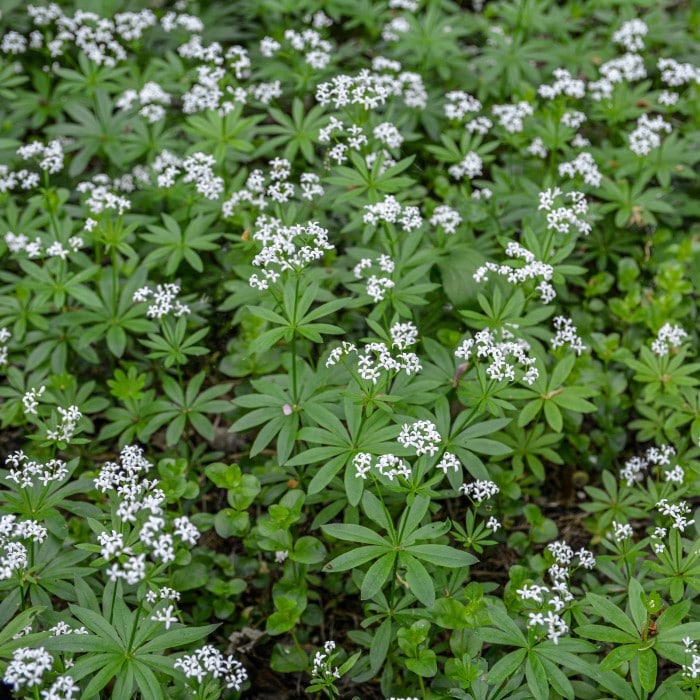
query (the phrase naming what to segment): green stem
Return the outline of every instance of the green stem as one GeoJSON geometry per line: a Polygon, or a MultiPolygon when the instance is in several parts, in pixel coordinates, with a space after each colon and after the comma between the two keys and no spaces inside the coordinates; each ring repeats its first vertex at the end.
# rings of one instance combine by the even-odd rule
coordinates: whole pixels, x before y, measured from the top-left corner
{"type": "Polygon", "coordinates": [[[298,401],[297,374],[297,335],[296,331],[298,302],[299,296],[299,290],[300,278],[297,273],[295,284],[295,292],[293,318],[292,320],[293,326],[293,332],[291,344],[292,362],[291,375],[292,373],[292,395],[294,408],[296,408],[298,401]]]}
{"type": "Polygon", "coordinates": [[[426,691],[425,684],[423,679],[422,676],[418,676],[423,700],[427,700],[427,696],[426,691]]]}

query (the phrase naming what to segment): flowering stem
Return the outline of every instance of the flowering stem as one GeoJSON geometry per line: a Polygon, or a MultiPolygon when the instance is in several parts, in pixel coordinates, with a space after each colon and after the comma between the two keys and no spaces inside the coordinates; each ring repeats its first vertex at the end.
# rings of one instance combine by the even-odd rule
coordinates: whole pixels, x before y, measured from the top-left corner
{"type": "Polygon", "coordinates": [[[298,401],[297,378],[297,355],[296,336],[297,312],[299,296],[299,286],[300,278],[297,273],[295,284],[294,308],[292,321],[293,327],[292,329],[293,333],[291,342],[292,364],[291,372],[292,378],[292,394],[293,404],[296,409],[298,401]]]}

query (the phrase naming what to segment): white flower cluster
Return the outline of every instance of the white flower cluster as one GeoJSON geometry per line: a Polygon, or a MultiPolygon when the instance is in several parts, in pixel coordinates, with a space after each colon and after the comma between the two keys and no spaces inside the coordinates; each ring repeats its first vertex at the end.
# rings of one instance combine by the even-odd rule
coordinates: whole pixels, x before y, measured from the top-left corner
{"type": "Polygon", "coordinates": [[[357,373],[363,380],[372,382],[375,386],[385,372],[385,379],[403,371],[409,376],[420,372],[422,368],[418,356],[412,352],[399,352],[394,357],[386,344],[382,342],[372,342],[365,344],[361,352],[354,344],[344,340],[341,345],[332,351],[326,363],[326,367],[332,367],[345,357],[352,355],[357,355],[357,373]]]}
{"type": "Polygon", "coordinates": [[[438,205],[433,211],[432,215],[429,221],[432,226],[436,227],[440,227],[448,234],[454,234],[457,228],[462,222],[462,218],[456,210],[447,205],[438,205]]]}
{"type": "Polygon", "coordinates": [[[11,514],[0,516],[0,581],[11,578],[16,571],[20,571],[28,567],[28,553],[27,548],[23,542],[29,540],[39,543],[43,542],[47,535],[47,529],[36,521],[32,520],[17,521],[16,515],[11,514]]]}
{"type": "Polygon", "coordinates": [[[326,641],[323,648],[323,652],[317,651],[314,656],[312,664],[312,680],[321,681],[327,681],[340,678],[341,676],[338,668],[331,667],[331,661],[330,657],[336,647],[335,641],[326,641]]]}
{"type": "Polygon", "coordinates": [[[356,454],[353,460],[353,464],[356,478],[367,479],[367,475],[373,470],[392,481],[400,476],[407,479],[411,477],[411,469],[405,461],[394,455],[390,454],[380,456],[375,459],[370,453],[363,452],[356,454]]]}
{"type": "Polygon", "coordinates": [[[183,304],[176,298],[180,291],[180,286],[175,283],[167,283],[165,284],[158,284],[155,291],[148,287],[143,287],[137,290],[133,296],[133,301],[137,303],[145,302],[151,300],[152,302],[147,311],[148,318],[162,318],[172,312],[175,317],[179,317],[191,313],[189,306],[183,304]]]}
{"type": "Polygon", "coordinates": [[[305,225],[284,226],[279,219],[261,214],[255,222],[256,231],[253,235],[253,239],[263,244],[262,250],[253,258],[252,265],[262,268],[262,278],[255,274],[251,275],[249,282],[252,287],[262,290],[269,289],[269,284],[278,281],[282,272],[290,270],[300,270],[323,257],[325,252],[334,248],[328,239],[328,231],[315,222],[310,222],[305,225]]]}
{"type": "Polygon", "coordinates": [[[383,201],[364,206],[365,212],[363,219],[365,224],[377,225],[381,223],[398,224],[404,232],[410,232],[420,227],[423,222],[419,209],[415,206],[402,206],[393,195],[386,195],[383,201]]]}
{"type": "Polygon", "coordinates": [[[138,91],[131,89],[124,92],[116,102],[116,107],[123,110],[127,110],[131,109],[134,103],[138,103],[140,108],[138,114],[142,116],[150,123],[155,123],[161,121],[166,116],[166,111],[165,107],[171,103],[171,95],[164,90],[159,84],[153,81],[146,82],[142,89],[138,91]]]}
{"type": "Polygon", "coordinates": [[[493,113],[498,119],[500,125],[510,133],[517,133],[522,131],[524,127],[523,123],[523,119],[534,114],[534,109],[529,103],[522,101],[516,104],[512,104],[494,105],[492,109],[493,113]]]}
{"type": "Polygon", "coordinates": [[[439,451],[439,445],[442,438],[433,422],[426,420],[419,420],[411,424],[403,424],[401,432],[397,439],[400,445],[405,448],[413,448],[417,457],[426,454],[432,457],[439,451]]]}
{"type": "Polygon", "coordinates": [[[613,59],[601,65],[599,71],[602,77],[598,80],[588,83],[589,94],[596,101],[606,100],[611,97],[615,85],[627,81],[643,80],[647,76],[642,57],[635,53],[626,53],[621,57],[613,59]]]}
{"type": "MultiPolygon", "coordinates": [[[[146,30],[158,24],[158,18],[149,8],[135,12],[123,12],[114,14],[111,18],[100,16],[93,12],[78,10],[72,15],[66,15],[56,2],[43,6],[28,5],[27,11],[35,26],[44,28],[47,33],[46,40],[40,32],[35,31],[30,34],[30,49],[40,49],[45,45],[53,59],[62,56],[64,52],[74,46],[90,60],[98,65],[112,67],[128,59],[128,54],[124,44],[140,40],[146,30]]],[[[190,15],[167,12],[159,22],[166,33],[177,27],[189,32],[202,31],[203,27],[201,20],[190,15]]]]}
{"type": "Polygon", "coordinates": [[[569,128],[578,129],[587,119],[586,115],[579,111],[571,110],[564,113],[561,118],[560,123],[569,128]]]}
{"type": "Polygon", "coordinates": [[[74,628],[64,621],[62,620],[48,630],[52,636],[61,636],[70,634],[83,635],[89,634],[88,630],[83,626],[74,628]]]}
{"type": "Polygon", "coordinates": [[[692,511],[685,500],[677,503],[671,503],[666,499],[662,499],[655,504],[661,515],[669,517],[672,519],[671,527],[684,533],[685,528],[694,521],[686,517],[692,511]]]}
{"type": "Polygon", "coordinates": [[[137,540],[147,552],[135,555],[132,545],[125,544],[125,536],[116,530],[101,533],[98,537],[102,557],[107,561],[115,560],[106,573],[111,580],[123,579],[129,584],[137,584],[146,577],[146,553],[155,561],[166,564],[175,560],[175,536],[188,545],[195,545],[200,533],[185,515],[170,520],[164,510],[165,494],[158,486],[158,480],[149,480],[145,476],[152,467],[151,463],[145,459],[142,449],[136,446],[126,446],[121,450],[119,462],[109,462],[104,465],[94,483],[99,492],[116,494],[118,504],[115,515],[124,523],[136,523],[141,520],[137,540]],[[172,532],[165,531],[171,525],[172,532]]]}
{"type": "Polygon", "coordinates": [[[40,179],[38,174],[25,169],[21,169],[17,171],[11,171],[7,165],[0,164],[0,193],[11,191],[19,187],[25,190],[33,189],[39,185],[40,179]]]}
{"type": "Polygon", "coordinates": [[[390,276],[394,271],[395,265],[389,256],[382,254],[377,259],[364,258],[355,266],[353,272],[355,279],[362,279],[364,275],[364,271],[373,267],[379,268],[379,271],[385,273],[384,276],[372,274],[367,278],[366,287],[366,292],[376,304],[385,298],[387,291],[396,285],[390,276]]]}
{"type": "Polygon", "coordinates": [[[679,325],[666,322],[660,329],[655,340],[652,342],[651,349],[657,356],[661,357],[667,355],[671,349],[675,349],[679,347],[688,336],[687,332],[679,325]]]}
{"type": "Polygon", "coordinates": [[[75,253],[84,246],[84,240],[79,236],[73,236],[68,239],[68,248],[64,247],[62,243],[56,241],[45,247],[41,239],[37,237],[32,241],[24,234],[16,234],[8,231],[4,237],[5,242],[12,253],[26,253],[27,257],[31,259],[43,257],[57,257],[63,260],[67,259],[71,252],[75,253]]]}
{"type": "Polygon", "coordinates": [[[548,151],[541,137],[535,137],[527,148],[527,152],[532,155],[540,158],[544,159],[548,156],[548,151]]]}
{"type": "Polygon", "coordinates": [[[667,534],[667,528],[661,527],[655,527],[654,532],[650,535],[650,539],[652,548],[657,555],[663,553],[667,547],[663,541],[667,534]]]}
{"type": "Polygon", "coordinates": [[[213,169],[216,164],[215,158],[211,155],[200,152],[196,152],[183,160],[164,149],[154,161],[152,166],[157,175],[157,183],[159,187],[168,189],[174,186],[177,178],[185,172],[181,180],[185,183],[194,183],[196,191],[207,199],[214,200],[218,199],[224,191],[224,181],[222,177],[215,175],[213,169]]]}
{"type": "Polygon", "coordinates": [[[672,129],[671,125],[658,115],[652,119],[646,114],[642,114],[637,121],[637,126],[629,135],[629,147],[631,151],[637,155],[642,156],[648,155],[651,151],[657,148],[661,145],[660,132],[671,133],[672,129]]]}
{"type": "Polygon", "coordinates": [[[291,29],[287,29],[284,34],[284,38],[295,51],[304,54],[305,63],[315,69],[319,70],[324,68],[329,64],[334,48],[333,42],[323,39],[319,32],[312,29],[307,29],[301,32],[297,32],[291,29]]]}
{"type": "MultiPolygon", "coordinates": [[[[666,475],[677,473],[677,469],[683,469],[678,465],[672,469],[664,469],[670,467],[672,458],[676,456],[676,450],[670,445],[664,444],[659,447],[653,446],[647,449],[644,456],[635,456],[626,461],[624,466],[620,471],[619,475],[620,479],[624,479],[628,487],[636,483],[643,481],[645,473],[650,466],[658,466],[666,475]]],[[[669,479],[667,475],[666,481],[675,480],[674,478],[669,479]]]]}
{"type": "Polygon", "coordinates": [[[73,678],[67,675],[63,675],[56,678],[49,688],[41,691],[42,700],[73,700],[74,696],[77,700],[80,689],[79,685],[75,682],[73,678]]]}
{"type": "Polygon", "coordinates": [[[46,387],[42,385],[39,389],[32,388],[23,395],[22,400],[24,412],[25,415],[38,415],[36,410],[39,405],[39,398],[44,394],[46,387]]]}
{"type": "Polygon", "coordinates": [[[457,457],[452,453],[448,451],[445,451],[435,469],[440,469],[445,475],[450,469],[454,472],[458,472],[461,466],[461,464],[457,457]]]}
{"type": "Polygon", "coordinates": [[[72,405],[67,408],[57,407],[57,410],[61,417],[60,422],[54,430],[48,429],[46,435],[47,439],[62,442],[69,443],[75,433],[78,423],[83,416],[76,405],[72,405]]]}
{"type": "Polygon", "coordinates": [[[241,663],[235,660],[233,656],[225,656],[212,645],[205,645],[190,655],[185,655],[175,660],[174,667],[182,670],[185,676],[189,679],[194,678],[200,685],[209,676],[220,680],[227,689],[233,689],[240,692],[244,683],[248,679],[248,675],[241,663]]]}
{"type": "Polygon", "coordinates": [[[105,185],[97,185],[93,182],[82,182],[77,185],[76,190],[81,193],[90,193],[85,203],[89,211],[93,214],[99,214],[107,210],[115,210],[120,215],[131,208],[131,202],[126,198],[115,194],[105,185]]]}
{"type": "Polygon", "coordinates": [[[44,674],[51,670],[54,660],[53,656],[43,647],[32,648],[28,647],[21,647],[14,650],[12,659],[7,666],[2,682],[11,686],[14,692],[18,692],[23,688],[31,688],[42,684],[44,674]]]}
{"type": "Polygon", "coordinates": [[[480,503],[498,494],[501,490],[495,482],[488,480],[475,480],[474,482],[464,483],[459,487],[459,492],[471,499],[473,502],[480,503]]]}
{"type": "Polygon", "coordinates": [[[566,197],[573,203],[569,206],[562,206],[554,208],[555,202],[563,192],[557,187],[551,188],[539,194],[540,203],[537,210],[545,210],[547,214],[547,229],[567,234],[573,229],[588,236],[591,230],[591,225],[582,218],[588,212],[588,204],[583,193],[575,191],[567,193],[566,197]]]}
{"type": "Polygon", "coordinates": [[[591,552],[583,548],[576,552],[564,541],[550,543],[548,550],[554,558],[555,562],[548,570],[548,574],[552,581],[551,587],[536,584],[526,585],[516,591],[522,601],[533,601],[539,605],[545,605],[553,609],[545,613],[541,611],[528,613],[528,627],[545,627],[547,636],[554,644],[558,644],[559,639],[568,633],[569,629],[568,625],[559,613],[575,598],[569,588],[569,582],[572,571],[571,566],[593,569],[596,563],[595,558],[591,552]],[[578,561],[574,562],[576,556],[578,561]]]}
{"type": "Polygon", "coordinates": [[[591,154],[586,152],[582,152],[573,160],[569,162],[563,163],[558,166],[558,172],[561,177],[566,176],[573,179],[578,173],[582,176],[585,183],[593,187],[599,187],[602,181],[602,176],[591,154]]]}
{"type": "Polygon", "coordinates": [[[538,93],[541,97],[551,100],[562,94],[571,97],[579,99],[584,97],[585,93],[585,84],[583,80],[575,79],[572,77],[569,71],[563,68],[558,68],[553,71],[555,82],[550,85],[540,85],[538,88],[538,93]]]}
{"type": "Polygon", "coordinates": [[[67,477],[68,471],[66,463],[59,459],[52,459],[45,463],[40,463],[29,459],[23,451],[17,451],[8,455],[5,464],[9,472],[5,479],[15,482],[21,488],[31,488],[38,484],[45,486],[54,481],[61,481],[67,477]]]}
{"type": "Polygon", "coordinates": [[[669,58],[660,58],[657,64],[657,68],[661,73],[661,80],[667,85],[674,87],[679,87],[691,82],[700,83],[700,69],[688,63],[681,63],[669,58]]]}
{"type": "Polygon", "coordinates": [[[578,356],[586,349],[581,340],[574,325],[572,320],[562,316],[557,316],[552,320],[556,331],[555,337],[551,339],[551,344],[552,348],[562,347],[567,344],[575,351],[578,356]]]}
{"type": "Polygon", "coordinates": [[[7,343],[12,338],[10,331],[4,327],[0,327],[0,366],[6,365],[8,362],[8,352],[9,352],[7,343]]]}
{"type": "Polygon", "coordinates": [[[448,168],[448,172],[454,179],[460,179],[467,178],[471,180],[478,176],[482,175],[483,160],[473,151],[466,154],[460,163],[453,165],[448,168]]]}
{"type": "MultiPolygon", "coordinates": [[[[229,199],[222,204],[222,215],[228,218],[233,216],[241,202],[245,202],[262,211],[268,207],[270,201],[286,205],[296,193],[296,186],[289,179],[291,172],[291,163],[285,158],[276,158],[269,162],[269,169],[267,173],[260,169],[253,170],[247,178],[244,187],[231,195],[229,199]]],[[[299,181],[302,198],[311,201],[317,197],[323,196],[325,190],[321,185],[320,177],[314,173],[309,172],[301,174],[299,181]]]]}
{"type": "Polygon", "coordinates": [[[373,130],[374,137],[389,148],[397,149],[400,148],[404,140],[404,138],[396,126],[391,122],[386,121],[379,124],[373,130]]]}
{"type": "MultiPolygon", "coordinates": [[[[332,105],[335,110],[357,103],[367,110],[373,110],[383,106],[390,97],[401,97],[408,107],[423,109],[427,106],[427,94],[420,74],[405,71],[392,74],[375,72],[376,70],[363,69],[355,76],[341,74],[333,77],[331,81],[319,84],[316,91],[316,100],[323,105],[332,105]]],[[[384,68],[392,69],[396,66],[384,64],[384,68]]]]}
{"type": "Polygon", "coordinates": [[[633,528],[628,523],[621,523],[615,520],[612,523],[613,531],[610,536],[618,543],[621,543],[626,541],[633,537],[634,533],[633,528]]]}
{"type": "Polygon", "coordinates": [[[541,279],[537,289],[540,293],[543,304],[548,304],[557,296],[550,282],[553,276],[554,268],[550,265],[537,260],[534,254],[518,243],[510,241],[507,246],[505,251],[508,256],[525,261],[525,265],[517,268],[506,265],[500,265],[490,261],[478,268],[473,277],[476,282],[480,283],[488,280],[488,275],[491,271],[503,277],[511,284],[520,284],[532,279],[541,279]]]}
{"type": "Polygon", "coordinates": [[[613,35],[613,41],[622,46],[627,52],[636,52],[644,49],[644,38],[648,32],[648,26],[641,20],[636,18],[624,23],[613,35]]]}
{"type": "Polygon", "coordinates": [[[396,348],[400,350],[404,350],[416,344],[418,340],[418,328],[411,322],[399,323],[393,325],[390,329],[390,333],[392,344],[392,348],[396,348]]]}
{"type": "Polygon", "coordinates": [[[400,40],[402,34],[407,33],[410,29],[410,23],[403,17],[398,16],[393,18],[383,26],[381,34],[384,41],[389,42],[395,42],[400,40]]]}
{"type": "Polygon", "coordinates": [[[24,160],[38,159],[41,169],[53,174],[58,172],[63,168],[64,160],[64,153],[60,140],[52,140],[46,145],[39,141],[32,142],[17,149],[17,154],[24,160]]]}
{"type": "Polygon", "coordinates": [[[461,91],[451,91],[445,95],[447,102],[444,106],[444,112],[448,119],[462,121],[466,115],[480,112],[482,108],[482,103],[477,99],[468,93],[461,91]]]}
{"type": "Polygon", "coordinates": [[[531,386],[539,376],[539,371],[535,365],[536,359],[527,355],[530,346],[521,339],[515,339],[512,333],[506,329],[501,329],[501,341],[497,340],[496,332],[483,329],[470,338],[463,341],[455,352],[456,356],[466,361],[474,355],[478,358],[487,358],[491,361],[485,372],[491,379],[499,381],[505,380],[512,381],[516,380],[515,369],[516,365],[520,365],[525,371],[522,380],[531,386]]]}
{"type": "Polygon", "coordinates": [[[700,677],[700,654],[698,654],[698,645],[689,637],[687,637],[682,640],[687,654],[691,655],[690,663],[682,664],[682,675],[687,678],[692,679],[696,679],[700,677]]]}

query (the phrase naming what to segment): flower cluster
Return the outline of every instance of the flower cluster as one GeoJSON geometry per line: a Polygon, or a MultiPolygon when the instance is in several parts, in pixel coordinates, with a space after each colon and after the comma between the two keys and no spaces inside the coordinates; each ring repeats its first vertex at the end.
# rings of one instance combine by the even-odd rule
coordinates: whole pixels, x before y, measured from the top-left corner
{"type": "Polygon", "coordinates": [[[380,255],[377,259],[366,258],[362,258],[358,264],[354,267],[353,274],[356,280],[362,279],[364,275],[364,271],[376,267],[380,273],[386,273],[383,275],[372,274],[367,278],[366,285],[366,292],[376,304],[385,298],[387,291],[396,285],[390,276],[394,272],[395,264],[388,255],[380,255]]]}
{"type": "Polygon", "coordinates": [[[659,447],[653,446],[647,449],[644,456],[635,456],[627,460],[624,466],[620,471],[619,475],[621,479],[624,479],[627,486],[631,486],[635,483],[642,482],[646,472],[650,466],[658,466],[664,475],[666,481],[676,481],[680,469],[680,479],[682,483],[684,473],[679,464],[671,469],[672,459],[676,454],[676,450],[670,445],[664,444],[659,447]]]}
{"type": "Polygon", "coordinates": [[[9,250],[14,253],[25,253],[29,259],[34,259],[44,257],[48,258],[57,257],[63,260],[67,259],[71,252],[75,253],[84,246],[84,240],[79,236],[74,236],[70,237],[67,243],[67,249],[60,241],[55,241],[46,247],[38,236],[31,240],[23,233],[17,234],[9,231],[5,234],[4,238],[9,250]]]}
{"type": "Polygon", "coordinates": [[[495,482],[488,480],[476,480],[472,482],[462,484],[459,488],[459,492],[466,496],[474,502],[479,504],[488,499],[498,494],[501,490],[495,482]]]}
{"type": "MultiPolygon", "coordinates": [[[[244,187],[235,192],[223,204],[221,208],[223,215],[228,218],[233,216],[241,202],[245,202],[261,211],[267,209],[270,201],[282,204],[287,203],[296,195],[297,186],[288,180],[291,173],[291,163],[285,158],[276,158],[269,162],[267,173],[261,169],[254,169],[247,178],[244,187]]],[[[326,192],[321,185],[319,176],[311,172],[301,174],[298,186],[301,191],[301,197],[309,202],[322,195],[326,192]]]]}
{"type": "Polygon", "coordinates": [[[143,580],[146,574],[146,553],[155,561],[166,564],[175,560],[175,537],[187,545],[196,545],[200,533],[185,515],[170,519],[164,510],[165,494],[158,486],[158,480],[145,478],[153,465],[145,458],[141,447],[127,446],[122,449],[119,462],[106,462],[95,481],[96,488],[103,493],[112,493],[116,501],[116,517],[123,523],[134,523],[137,527],[137,540],[143,552],[136,553],[133,545],[127,545],[127,536],[115,530],[102,532],[98,537],[103,559],[114,562],[106,572],[111,580],[123,579],[129,584],[135,584],[143,580]],[[169,526],[173,532],[165,531],[169,526]]]}
{"type": "Polygon", "coordinates": [[[0,327],[0,366],[6,365],[8,362],[8,342],[12,336],[9,330],[4,327],[0,327]]]}
{"type": "Polygon", "coordinates": [[[516,380],[515,369],[516,365],[520,365],[525,371],[521,380],[532,386],[539,375],[539,370],[535,367],[536,359],[527,355],[530,346],[522,339],[513,340],[514,336],[511,332],[505,329],[501,329],[501,340],[497,340],[497,332],[484,329],[476,333],[473,338],[465,339],[454,353],[457,357],[466,361],[471,357],[486,358],[490,360],[486,373],[491,379],[499,381],[505,380],[512,381],[516,380]]]}
{"type": "Polygon", "coordinates": [[[21,488],[31,488],[38,484],[45,486],[53,481],[61,481],[67,477],[68,471],[66,463],[59,459],[52,459],[45,463],[40,463],[29,459],[23,451],[17,451],[9,454],[4,463],[10,469],[6,479],[14,482],[21,488]]]}
{"type": "Polygon", "coordinates": [[[248,677],[247,670],[232,656],[226,656],[211,645],[206,645],[196,650],[193,654],[182,656],[175,661],[174,667],[182,670],[187,679],[194,679],[201,685],[207,676],[220,680],[226,689],[233,689],[240,692],[248,677]]]}
{"type": "Polygon", "coordinates": [[[578,99],[583,98],[585,94],[585,86],[584,81],[573,78],[568,70],[562,68],[558,68],[553,71],[555,81],[550,85],[540,85],[538,88],[538,93],[541,97],[551,100],[560,95],[564,95],[578,99]]]}
{"type": "Polygon", "coordinates": [[[166,115],[166,108],[171,102],[171,95],[164,90],[159,84],[153,81],[149,81],[138,91],[131,89],[124,92],[116,102],[117,109],[130,110],[136,102],[140,108],[138,112],[139,115],[144,117],[149,123],[155,123],[161,121],[166,115]]]}
{"type": "Polygon", "coordinates": [[[670,350],[678,348],[688,336],[687,332],[679,325],[666,322],[660,329],[657,334],[656,339],[652,342],[651,349],[657,356],[661,357],[669,354],[670,350]]]}
{"type": "Polygon", "coordinates": [[[18,692],[23,688],[31,688],[42,685],[44,674],[51,670],[54,660],[53,656],[43,647],[32,648],[28,647],[21,647],[14,650],[12,659],[7,666],[3,678],[3,682],[11,686],[14,692],[18,692]]]}
{"type": "Polygon", "coordinates": [[[588,212],[588,204],[583,193],[575,191],[567,193],[565,197],[571,201],[571,205],[555,207],[556,200],[562,195],[562,191],[557,187],[548,189],[539,195],[540,202],[538,210],[543,210],[547,212],[547,228],[567,235],[572,228],[580,233],[587,235],[591,232],[591,225],[582,217],[588,212]]]}
{"type": "Polygon", "coordinates": [[[550,342],[552,348],[562,347],[568,344],[576,353],[579,357],[586,348],[583,344],[574,325],[572,320],[562,316],[557,316],[552,320],[556,331],[555,335],[550,342]]]}
{"type": "Polygon", "coordinates": [[[326,367],[332,367],[346,357],[353,355],[357,357],[357,373],[361,379],[377,385],[383,374],[385,379],[404,371],[409,376],[420,372],[422,368],[418,356],[412,352],[399,352],[394,356],[385,342],[372,342],[365,344],[361,350],[348,341],[344,341],[341,346],[334,348],[326,362],[326,367]]]}
{"type": "Polygon", "coordinates": [[[323,652],[317,651],[314,656],[312,664],[312,681],[322,681],[335,679],[339,679],[341,675],[338,668],[331,665],[332,657],[336,657],[333,653],[336,648],[335,642],[331,641],[324,642],[323,652]]]}
{"type": "Polygon", "coordinates": [[[133,296],[133,302],[140,303],[151,300],[152,304],[148,307],[147,314],[148,318],[162,318],[171,312],[176,318],[190,313],[190,308],[182,303],[176,298],[180,291],[180,286],[175,283],[157,284],[155,291],[148,287],[144,287],[137,290],[133,296]]]}
{"type": "Polygon", "coordinates": [[[35,159],[39,161],[40,168],[52,174],[58,172],[63,168],[64,160],[64,155],[62,146],[60,140],[53,140],[45,145],[41,141],[36,141],[18,148],[17,153],[23,160],[35,159]]]}
{"type": "Polygon", "coordinates": [[[391,65],[382,65],[383,68],[389,68],[393,73],[380,73],[375,70],[363,69],[355,76],[341,74],[334,76],[331,81],[319,84],[316,90],[316,100],[323,105],[332,105],[334,109],[339,110],[349,105],[356,104],[360,105],[366,110],[374,110],[384,106],[390,97],[401,97],[406,106],[423,110],[427,104],[427,94],[420,74],[405,71],[399,72],[401,66],[391,65]]]}
{"type": "Polygon", "coordinates": [[[548,568],[548,574],[552,582],[550,587],[538,584],[526,585],[515,591],[522,601],[532,601],[540,606],[544,606],[550,609],[543,612],[542,607],[538,612],[528,612],[528,627],[546,627],[546,635],[554,644],[558,644],[560,638],[568,633],[569,626],[560,614],[569,603],[574,600],[574,596],[569,587],[570,577],[574,570],[580,567],[590,570],[594,568],[596,563],[595,558],[591,552],[583,548],[575,552],[565,541],[559,541],[548,544],[547,549],[554,559],[554,563],[548,568]]]}
{"type": "Polygon", "coordinates": [[[512,104],[494,105],[492,109],[493,113],[498,119],[500,125],[509,133],[517,133],[523,131],[524,126],[523,119],[534,114],[534,108],[528,102],[522,101],[516,104],[512,104]]]}
{"type": "Polygon", "coordinates": [[[416,456],[427,454],[432,457],[438,452],[440,443],[442,439],[434,424],[430,421],[426,420],[420,420],[410,424],[403,424],[401,432],[397,439],[400,445],[405,448],[412,448],[415,452],[416,456]]]}
{"type": "Polygon", "coordinates": [[[462,222],[462,218],[456,210],[447,205],[438,205],[433,211],[431,218],[429,220],[430,224],[435,227],[440,227],[448,234],[454,234],[458,227],[462,222]]]}
{"type": "Polygon", "coordinates": [[[391,481],[400,476],[407,479],[411,477],[411,470],[409,466],[405,461],[394,455],[390,454],[382,455],[375,458],[370,453],[360,452],[353,459],[353,463],[356,478],[367,479],[367,475],[374,470],[381,476],[388,478],[391,481]]]}
{"type": "Polygon", "coordinates": [[[67,443],[71,441],[74,435],[82,415],[77,406],[72,405],[65,408],[58,406],[57,410],[61,417],[55,429],[47,429],[46,435],[47,439],[67,443]]]}
{"type": "Polygon", "coordinates": [[[517,242],[508,242],[505,253],[510,257],[526,261],[524,266],[514,267],[507,265],[499,265],[490,261],[478,268],[473,277],[478,282],[488,281],[488,274],[492,272],[504,277],[511,284],[520,284],[532,279],[542,279],[537,287],[543,303],[548,304],[556,297],[556,293],[550,282],[553,276],[554,269],[551,265],[537,260],[533,253],[517,242]]]}
{"type": "Polygon", "coordinates": [[[381,223],[398,224],[404,232],[410,232],[420,227],[423,221],[417,206],[402,206],[393,195],[387,195],[384,200],[375,204],[365,205],[365,213],[362,220],[366,224],[377,225],[381,223]]]}
{"type": "Polygon", "coordinates": [[[664,498],[655,504],[661,515],[671,518],[671,527],[683,533],[687,526],[691,524],[692,520],[686,517],[692,511],[685,500],[674,504],[664,498]]]}
{"type": "Polygon", "coordinates": [[[17,521],[16,515],[11,514],[0,516],[0,581],[11,578],[16,572],[26,569],[29,564],[29,552],[26,544],[27,540],[37,543],[43,542],[47,535],[47,531],[45,527],[36,521],[32,520],[17,521]]]}
{"type": "Polygon", "coordinates": [[[585,183],[593,187],[599,187],[602,181],[602,176],[591,154],[586,152],[581,152],[574,160],[558,165],[558,171],[560,176],[567,176],[572,179],[578,174],[582,176],[585,183]]]}
{"type": "Polygon", "coordinates": [[[637,126],[629,135],[629,144],[630,150],[639,156],[645,156],[661,145],[660,132],[671,133],[672,129],[671,125],[660,116],[651,118],[646,114],[642,114],[637,121],[637,126]]]}
{"type": "Polygon", "coordinates": [[[252,265],[262,268],[262,278],[255,274],[251,275],[249,282],[252,287],[262,290],[269,288],[269,284],[278,281],[282,272],[290,270],[300,270],[323,257],[325,252],[334,248],[328,239],[328,231],[315,222],[310,222],[305,225],[298,224],[286,226],[277,218],[262,215],[257,218],[253,238],[263,244],[263,249],[253,258],[252,265]]]}
{"type": "Polygon", "coordinates": [[[449,167],[448,171],[451,176],[456,179],[461,179],[466,178],[471,180],[478,176],[482,175],[483,160],[473,151],[466,154],[462,161],[449,167]]]}

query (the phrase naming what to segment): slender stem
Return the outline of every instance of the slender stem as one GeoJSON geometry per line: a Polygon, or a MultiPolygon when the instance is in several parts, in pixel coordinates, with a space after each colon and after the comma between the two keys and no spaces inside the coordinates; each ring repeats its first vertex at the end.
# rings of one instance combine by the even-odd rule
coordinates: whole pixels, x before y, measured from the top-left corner
{"type": "Polygon", "coordinates": [[[427,697],[425,685],[423,678],[420,675],[418,676],[422,695],[423,700],[427,700],[427,697]]]}
{"type": "Polygon", "coordinates": [[[292,395],[294,407],[296,407],[298,402],[297,375],[297,334],[296,330],[299,293],[300,276],[297,273],[295,284],[295,288],[294,307],[292,323],[293,323],[293,332],[291,344],[292,362],[292,367],[291,371],[292,377],[292,395]]]}

